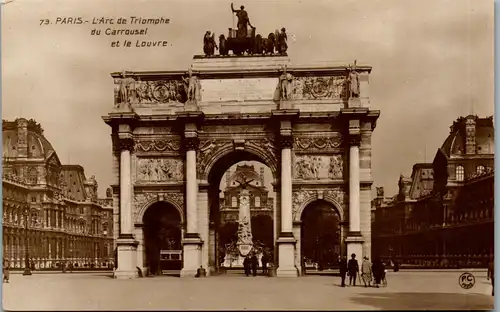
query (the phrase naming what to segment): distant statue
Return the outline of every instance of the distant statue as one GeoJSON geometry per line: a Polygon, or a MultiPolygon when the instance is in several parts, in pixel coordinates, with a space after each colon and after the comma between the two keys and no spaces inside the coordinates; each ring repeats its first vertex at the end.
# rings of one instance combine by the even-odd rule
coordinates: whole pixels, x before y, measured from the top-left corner
{"type": "Polygon", "coordinates": [[[263,39],[261,35],[259,34],[258,33],[255,37],[253,53],[256,54],[263,54],[265,50],[264,47],[263,43],[263,39]]]}
{"type": "Polygon", "coordinates": [[[357,98],[359,97],[360,93],[359,73],[357,72],[356,67],[356,61],[355,61],[353,66],[349,66],[349,75],[348,80],[350,93],[350,97],[357,98]]]}
{"type": "Polygon", "coordinates": [[[274,33],[274,39],[275,37],[274,44],[274,50],[277,52],[279,52],[279,39],[280,33],[278,29],[276,29],[274,33]]]}
{"type": "Polygon", "coordinates": [[[274,52],[276,38],[274,33],[269,33],[268,38],[262,40],[265,40],[263,45],[264,45],[266,54],[273,54],[274,52]]]}
{"type": "Polygon", "coordinates": [[[287,38],[286,29],[284,28],[282,28],[280,34],[279,32],[277,43],[278,41],[278,50],[277,48],[278,53],[282,55],[286,55],[287,47],[287,38]]]}
{"type": "Polygon", "coordinates": [[[108,198],[112,197],[112,189],[111,188],[107,188],[106,193],[106,197],[108,198]]]}
{"type": "Polygon", "coordinates": [[[384,197],[384,188],[382,187],[376,187],[377,198],[378,197],[384,197]]]}
{"type": "Polygon", "coordinates": [[[187,100],[190,101],[197,101],[199,98],[199,92],[201,88],[200,82],[199,81],[197,77],[192,75],[192,70],[193,69],[189,68],[188,73],[189,77],[187,78],[183,78],[183,81],[188,85],[187,92],[187,100]]]}
{"type": "Polygon", "coordinates": [[[214,38],[215,34],[211,34],[210,30],[205,33],[204,40],[204,47],[203,49],[206,56],[211,56],[215,54],[215,49],[218,49],[217,45],[214,38]]]}
{"type": "Polygon", "coordinates": [[[224,35],[222,33],[219,37],[219,54],[222,55],[228,55],[228,50],[227,41],[224,35]]]}
{"type": "Polygon", "coordinates": [[[233,13],[235,13],[238,18],[237,27],[238,28],[237,35],[238,38],[245,38],[247,35],[248,26],[249,24],[252,28],[256,28],[251,25],[251,24],[249,20],[248,13],[244,10],[244,6],[242,5],[239,10],[235,10],[232,2],[231,4],[231,8],[233,13]]]}
{"type": "Polygon", "coordinates": [[[286,66],[286,64],[283,69],[283,72],[279,79],[280,79],[280,99],[282,100],[286,100],[291,99],[292,90],[291,89],[291,82],[292,84],[293,76],[289,73],[287,73],[286,66]]]}

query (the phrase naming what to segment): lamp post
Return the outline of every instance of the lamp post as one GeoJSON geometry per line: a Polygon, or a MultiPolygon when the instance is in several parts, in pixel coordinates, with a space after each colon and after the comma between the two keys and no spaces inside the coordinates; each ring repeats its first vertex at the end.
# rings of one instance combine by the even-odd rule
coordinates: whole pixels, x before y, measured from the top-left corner
{"type": "Polygon", "coordinates": [[[28,243],[29,245],[28,234],[28,221],[29,209],[27,208],[26,207],[24,212],[25,220],[25,247],[26,251],[25,256],[25,268],[23,274],[24,276],[31,275],[32,275],[30,268],[29,253],[29,248],[28,243]]]}

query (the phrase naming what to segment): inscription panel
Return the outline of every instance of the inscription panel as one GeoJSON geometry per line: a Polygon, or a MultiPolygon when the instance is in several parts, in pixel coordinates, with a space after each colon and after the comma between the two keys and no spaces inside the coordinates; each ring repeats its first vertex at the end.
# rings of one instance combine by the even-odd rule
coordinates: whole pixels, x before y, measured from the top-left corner
{"type": "Polygon", "coordinates": [[[244,79],[213,79],[201,80],[201,97],[203,102],[214,102],[237,101],[248,101],[273,100],[276,96],[276,92],[280,93],[277,88],[278,82],[278,78],[246,78],[244,79]]]}

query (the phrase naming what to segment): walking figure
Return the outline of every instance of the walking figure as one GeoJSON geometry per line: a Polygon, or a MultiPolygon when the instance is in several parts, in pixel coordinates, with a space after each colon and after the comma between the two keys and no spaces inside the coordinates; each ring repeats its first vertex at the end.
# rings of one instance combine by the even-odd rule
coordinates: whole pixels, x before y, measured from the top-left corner
{"type": "Polygon", "coordinates": [[[253,276],[255,276],[257,275],[258,261],[257,257],[255,253],[254,252],[251,258],[251,264],[252,272],[253,276]]]}
{"type": "Polygon", "coordinates": [[[341,285],[341,287],[345,287],[345,282],[346,274],[348,270],[348,265],[345,256],[342,256],[339,262],[340,266],[341,285]]]}
{"type": "Polygon", "coordinates": [[[369,257],[364,257],[364,259],[362,263],[362,274],[361,274],[364,284],[365,287],[371,287],[372,275],[372,266],[368,258],[369,257]]]}
{"type": "Polygon", "coordinates": [[[352,253],[351,258],[348,263],[349,284],[350,285],[352,284],[354,287],[356,284],[356,278],[359,273],[359,266],[358,261],[354,258],[356,258],[356,254],[352,253]]]}
{"type": "Polygon", "coordinates": [[[10,273],[10,265],[8,260],[6,259],[4,259],[3,262],[3,282],[8,283],[9,283],[10,273]]]}

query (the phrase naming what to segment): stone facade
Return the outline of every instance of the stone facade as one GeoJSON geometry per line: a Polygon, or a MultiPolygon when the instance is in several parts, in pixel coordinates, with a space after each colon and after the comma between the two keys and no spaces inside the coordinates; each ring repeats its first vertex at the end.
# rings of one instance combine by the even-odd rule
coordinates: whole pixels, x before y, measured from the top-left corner
{"type": "Polygon", "coordinates": [[[3,242],[4,258],[9,260],[11,268],[24,268],[26,263],[26,254],[28,254],[30,265],[36,269],[60,269],[63,264],[79,268],[102,267],[112,267],[114,261],[113,248],[112,195],[109,189],[106,198],[97,198],[97,183],[94,177],[87,179],[81,166],[77,165],[62,165],[50,143],[44,136],[42,127],[33,120],[21,118],[14,121],[3,121],[3,242]]]}
{"type": "Polygon", "coordinates": [[[484,118],[471,115],[457,119],[450,128],[450,133],[438,150],[432,163],[421,163],[415,164],[410,178],[401,176],[399,180],[399,193],[391,198],[384,198],[383,188],[377,188],[377,197],[373,202],[374,214],[373,227],[374,255],[380,256],[386,260],[392,260],[404,265],[423,266],[436,268],[447,267],[486,267],[494,250],[494,130],[492,117],[484,118]]]}
{"type": "Polygon", "coordinates": [[[213,225],[219,214],[219,183],[225,171],[239,161],[258,161],[267,165],[271,170],[277,195],[275,224],[277,236],[275,251],[278,276],[297,276],[300,263],[300,227],[301,213],[305,206],[316,200],[325,200],[332,204],[339,213],[343,224],[343,243],[347,253],[356,253],[359,257],[370,254],[371,236],[370,228],[371,150],[371,135],[380,112],[371,110],[368,90],[371,67],[358,65],[356,74],[360,88],[359,96],[350,97],[348,78],[351,74],[347,65],[315,66],[292,66],[287,56],[210,58],[195,57],[190,72],[193,76],[188,80],[186,71],[115,73],[115,108],[103,119],[112,129],[116,182],[113,195],[116,220],[121,230],[117,233],[118,257],[117,278],[132,278],[137,276],[136,267],[145,268],[144,257],[138,250],[142,250],[142,216],[147,206],[157,201],[166,201],[177,207],[184,223],[183,257],[184,266],[180,276],[193,276],[201,265],[210,274],[217,272],[213,225]],[[285,65],[290,78],[285,100],[281,93],[283,81],[279,78],[285,65]],[[196,98],[189,100],[184,96],[189,88],[195,88],[196,98]]]}

